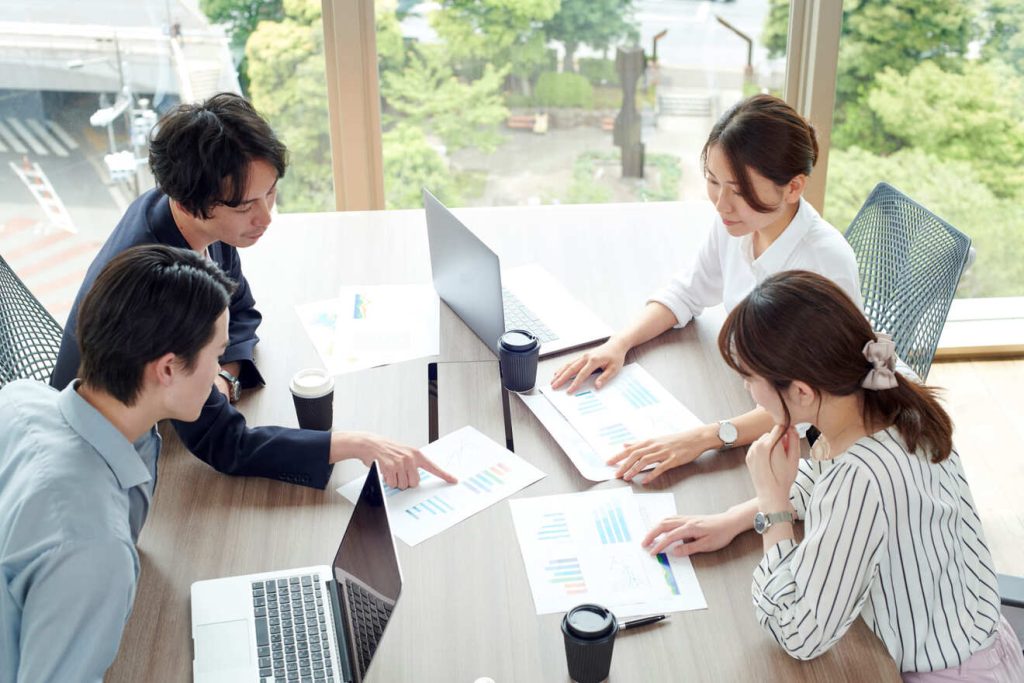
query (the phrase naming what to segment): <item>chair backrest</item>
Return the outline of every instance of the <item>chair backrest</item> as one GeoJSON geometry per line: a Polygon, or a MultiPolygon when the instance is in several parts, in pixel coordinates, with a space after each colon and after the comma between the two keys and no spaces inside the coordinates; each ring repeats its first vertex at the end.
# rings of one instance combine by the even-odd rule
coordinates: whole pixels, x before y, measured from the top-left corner
{"type": "Polygon", "coordinates": [[[875,330],[892,336],[900,358],[925,380],[929,371],[950,306],[967,261],[971,239],[890,185],[880,182],[872,191],[845,233],[857,257],[865,313],[875,330]]]}
{"type": "Polygon", "coordinates": [[[11,381],[30,378],[48,382],[57,360],[62,337],[62,328],[35,298],[2,257],[0,257],[0,387],[11,381]]]}

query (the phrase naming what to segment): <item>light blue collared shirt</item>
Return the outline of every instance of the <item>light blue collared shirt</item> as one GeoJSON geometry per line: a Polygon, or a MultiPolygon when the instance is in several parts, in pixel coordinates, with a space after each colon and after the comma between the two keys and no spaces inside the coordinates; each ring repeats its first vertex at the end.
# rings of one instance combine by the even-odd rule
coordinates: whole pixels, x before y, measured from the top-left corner
{"type": "Polygon", "coordinates": [[[77,380],[60,393],[43,383],[24,379],[4,386],[0,394],[0,681],[101,681],[117,652],[123,628],[132,606],[140,568],[135,542],[144,523],[155,486],[160,437],[155,428],[133,444],[77,393],[77,380]]]}

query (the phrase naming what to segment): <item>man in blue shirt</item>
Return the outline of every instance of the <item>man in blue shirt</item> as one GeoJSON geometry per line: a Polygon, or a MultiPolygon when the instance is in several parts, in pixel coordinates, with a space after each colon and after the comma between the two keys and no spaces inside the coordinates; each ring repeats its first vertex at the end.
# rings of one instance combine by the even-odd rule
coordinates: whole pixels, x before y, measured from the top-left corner
{"type": "Polygon", "coordinates": [[[251,428],[233,405],[242,390],[264,384],[252,358],[261,317],[242,271],[237,249],[254,245],[270,225],[278,181],[286,171],[286,148],[246,99],[224,92],[200,104],[183,104],[162,120],[150,145],[149,162],[158,186],[133,202],[91,265],[69,317],[51,384],[61,390],[75,375],[78,365],[76,338],[78,303],[104,265],[120,252],[134,245],[155,243],[191,249],[212,259],[239,285],[230,304],[230,339],[217,380],[198,419],[193,422],[178,421],[173,424],[187,449],[219,471],[230,474],[261,476],[324,489],[330,479],[333,463],[345,458],[357,458],[368,466],[376,459],[387,484],[401,488],[418,485],[420,466],[452,483],[455,479],[435,466],[418,450],[366,432],[324,432],[268,426],[251,428]]]}
{"type": "Polygon", "coordinates": [[[194,420],[201,412],[228,341],[228,305],[235,286],[219,267],[193,252],[153,244],[128,250],[109,262],[79,307],[80,376],[60,392],[34,380],[18,380],[0,389],[0,588],[0,681],[100,681],[116,655],[123,628],[133,603],[139,570],[136,542],[147,515],[155,487],[160,441],[155,425],[160,419],[194,420]]]}

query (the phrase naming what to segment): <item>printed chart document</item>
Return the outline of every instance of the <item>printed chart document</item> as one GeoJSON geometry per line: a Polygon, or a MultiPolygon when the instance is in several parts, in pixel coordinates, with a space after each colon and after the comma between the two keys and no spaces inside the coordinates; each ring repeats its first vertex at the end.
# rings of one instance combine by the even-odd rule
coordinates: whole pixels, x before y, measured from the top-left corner
{"type": "Polygon", "coordinates": [[[333,375],[439,354],[439,305],[436,293],[430,284],[409,285],[348,286],[340,288],[338,298],[300,305],[296,309],[304,328],[311,339],[327,370],[333,375]]]}
{"type": "Polygon", "coordinates": [[[624,365],[619,373],[599,390],[594,388],[595,375],[573,394],[568,394],[564,389],[554,390],[548,385],[541,386],[540,393],[519,395],[568,455],[582,475],[593,482],[613,479],[617,468],[606,464],[607,459],[621,451],[625,444],[661,435],[682,431],[704,424],[637,363],[624,365]]]}
{"type": "Polygon", "coordinates": [[[689,559],[663,554],[653,557],[639,545],[648,529],[664,517],[676,513],[672,494],[633,494],[629,487],[601,491],[511,500],[510,505],[517,535],[538,614],[563,612],[578,604],[592,602],[609,607],[619,618],[662,612],[681,611],[706,608],[706,603],[689,559]]]}
{"type": "MultiPolygon", "coordinates": [[[[458,478],[458,484],[449,484],[420,468],[420,486],[401,490],[384,486],[393,532],[410,547],[445,530],[546,476],[541,471],[471,427],[467,426],[448,434],[420,450],[437,465],[458,478]]],[[[365,480],[365,474],[337,489],[345,498],[355,504],[365,480]]]]}

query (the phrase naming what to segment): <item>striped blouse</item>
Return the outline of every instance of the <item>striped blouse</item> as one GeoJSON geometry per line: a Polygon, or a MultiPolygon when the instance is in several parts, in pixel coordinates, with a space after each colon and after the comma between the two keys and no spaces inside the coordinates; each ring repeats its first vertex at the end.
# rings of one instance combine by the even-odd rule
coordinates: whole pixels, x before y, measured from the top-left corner
{"type": "Polygon", "coordinates": [[[806,520],[804,542],[782,541],[769,549],[753,574],[752,594],[758,620],[791,656],[809,660],[828,650],[860,615],[879,638],[902,671],[932,671],[956,666],[994,641],[1000,614],[1000,603],[993,564],[957,451],[944,461],[934,465],[924,456],[909,452],[897,431],[891,428],[863,438],[830,462],[802,461],[791,499],[799,517],[806,520]]]}

